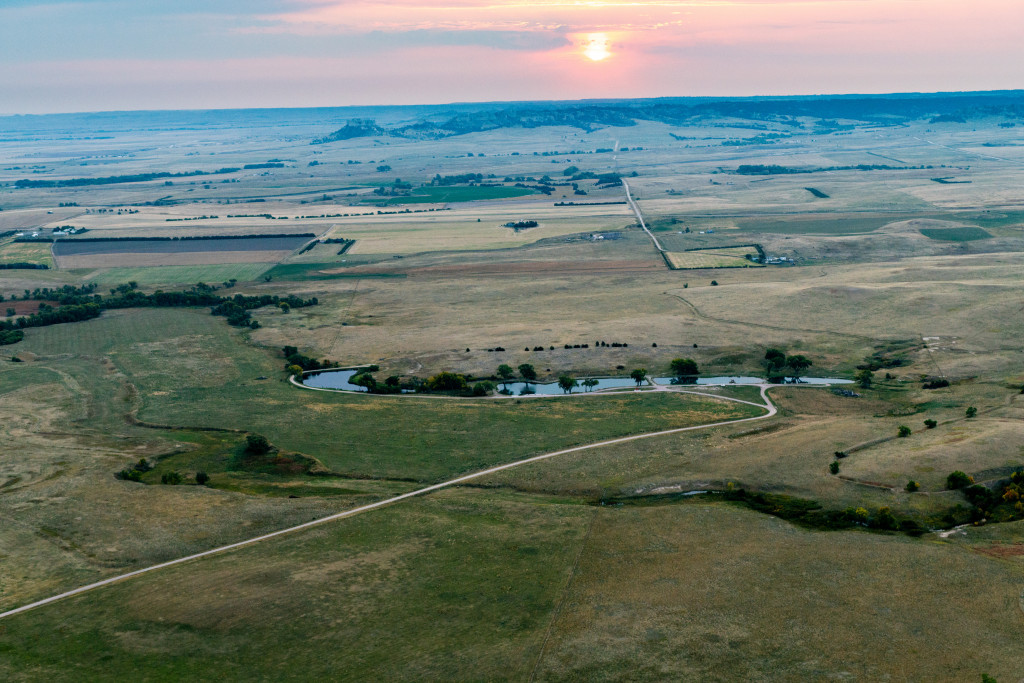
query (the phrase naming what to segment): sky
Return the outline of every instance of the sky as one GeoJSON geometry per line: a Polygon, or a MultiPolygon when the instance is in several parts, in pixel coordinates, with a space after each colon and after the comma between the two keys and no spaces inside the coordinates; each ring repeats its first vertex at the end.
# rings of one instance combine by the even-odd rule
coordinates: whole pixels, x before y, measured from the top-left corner
{"type": "Polygon", "coordinates": [[[115,110],[330,106],[595,98],[917,92],[1024,88],[1024,0],[63,0],[0,0],[0,114],[115,110]]]}

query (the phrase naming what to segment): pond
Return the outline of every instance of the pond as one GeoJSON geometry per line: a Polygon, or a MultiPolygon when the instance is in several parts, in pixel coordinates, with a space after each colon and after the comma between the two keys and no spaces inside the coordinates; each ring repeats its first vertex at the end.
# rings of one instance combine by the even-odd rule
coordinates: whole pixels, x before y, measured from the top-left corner
{"type": "MultiPolygon", "coordinates": [[[[510,382],[506,384],[496,383],[499,391],[507,386],[508,391],[513,395],[533,394],[544,395],[561,395],[565,392],[558,386],[557,382],[551,383],[536,383],[510,382]]],[[[636,383],[631,378],[595,378],[598,384],[590,389],[581,385],[571,390],[574,394],[613,388],[636,387],[636,383]]],[[[584,378],[578,378],[578,382],[582,383],[584,378]]]]}
{"type": "Polygon", "coordinates": [[[344,370],[331,370],[303,376],[301,379],[302,384],[309,387],[351,391],[359,391],[364,392],[369,391],[364,387],[359,386],[350,383],[350,379],[360,371],[357,369],[348,369],[344,370]]]}

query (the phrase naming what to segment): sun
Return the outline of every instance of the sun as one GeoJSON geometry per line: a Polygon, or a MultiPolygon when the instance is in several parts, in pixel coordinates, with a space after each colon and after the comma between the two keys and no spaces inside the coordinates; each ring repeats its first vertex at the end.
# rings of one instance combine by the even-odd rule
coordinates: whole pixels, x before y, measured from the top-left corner
{"type": "Polygon", "coordinates": [[[583,55],[594,62],[598,62],[606,59],[612,55],[608,48],[608,36],[604,33],[592,33],[587,35],[584,44],[583,55]]]}

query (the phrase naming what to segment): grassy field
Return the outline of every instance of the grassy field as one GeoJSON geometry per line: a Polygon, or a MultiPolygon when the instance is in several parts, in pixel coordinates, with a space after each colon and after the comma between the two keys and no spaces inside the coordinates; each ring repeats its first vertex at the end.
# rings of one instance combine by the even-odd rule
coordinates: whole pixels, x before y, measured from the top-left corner
{"type": "Polygon", "coordinates": [[[0,239],[0,263],[30,263],[46,265],[53,269],[54,265],[53,257],[50,249],[51,244],[47,242],[14,242],[12,237],[0,239]]]}
{"type": "Polygon", "coordinates": [[[983,229],[970,226],[960,228],[938,229],[921,229],[921,233],[930,239],[957,242],[968,242],[977,240],[988,239],[992,237],[990,233],[983,229]]]}
{"type": "Polygon", "coordinates": [[[826,678],[842,675],[868,679],[975,680],[983,673],[1010,678],[1024,653],[1018,636],[1021,565],[970,552],[970,544],[931,542],[857,532],[809,532],[723,504],[687,503],[664,507],[601,509],[558,500],[480,491],[450,491],[316,530],[150,575],[14,618],[0,634],[0,667],[8,681],[66,674],[69,659],[78,678],[145,677],[317,679],[344,671],[344,678],[519,680],[664,680],[667,676],[706,680],[826,678]],[[988,588],[980,593],[966,589],[981,582],[988,588]]]}
{"type": "Polygon", "coordinates": [[[255,281],[274,265],[267,263],[238,263],[232,264],[161,266],[118,267],[93,270],[85,279],[108,284],[136,281],[141,285],[192,284],[199,282],[217,283],[235,279],[241,282],[255,281]]]}

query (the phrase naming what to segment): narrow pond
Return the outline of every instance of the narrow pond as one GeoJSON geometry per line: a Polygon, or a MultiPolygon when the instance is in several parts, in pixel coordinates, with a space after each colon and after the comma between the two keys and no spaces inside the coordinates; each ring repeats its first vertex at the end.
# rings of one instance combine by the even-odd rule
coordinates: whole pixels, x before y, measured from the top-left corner
{"type": "MultiPolygon", "coordinates": [[[[316,388],[363,392],[368,389],[351,383],[351,378],[358,373],[359,369],[339,369],[319,372],[306,375],[301,380],[305,386],[316,388]]],[[[560,395],[564,393],[556,382],[548,383],[500,382],[496,383],[498,390],[506,389],[510,395],[560,395]]],[[[765,382],[762,378],[746,376],[699,377],[694,384],[698,386],[718,386],[759,384],[765,382]]],[[[635,382],[629,378],[601,378],[594,380],[598,383],[590,389],[581,385],[573,389],[573,393],[582,393],[607,389],[635,387],[635,382]]],[[[853,380],[829,378],[800,377],[799,384],[852,384],[853,380]]],[[[654,383],[661,385],[672,385],[677,384],[675,377],[652,377],[654,383]]]]}

